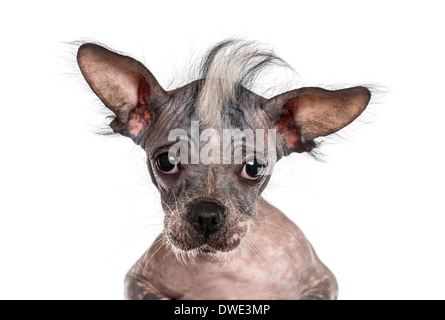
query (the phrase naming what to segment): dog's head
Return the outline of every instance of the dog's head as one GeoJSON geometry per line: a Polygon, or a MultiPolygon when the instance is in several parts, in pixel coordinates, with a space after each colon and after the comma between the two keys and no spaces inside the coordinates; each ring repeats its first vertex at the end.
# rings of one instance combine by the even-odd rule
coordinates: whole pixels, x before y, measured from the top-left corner
{"type": "Polygon", "coordinates": [[[276,161],[292,152],[309,152],[315,147],[314,138],[334,133],[349,124],[361,114],[369,102],[370,93],[366,88],[358,87],[334,91],[330,91],[319,88],[303,88],[289,91],[269,99],[263,98],[244,87],[245,81],[254,77],[263,66],[270,62],[279,61],[272,53],[254,49],[245,43],[227,42],[218,45],[210,51],[202,66],[202,77],[186,86],[170,91],[165,91],[146,67],[132,58],[118,54],[96,44],[84,44],[78,50],[78,62],[82,73],[91,88],[101,100],[116,116],[110,125],[114,132],[130,137],[146,151],[148,168],[153,182],[159,190],[165,214],[165,236],[173,247],[184,252],[227,252],[236,248],[247,233],[261,193],[267,184],[276,161]]]}

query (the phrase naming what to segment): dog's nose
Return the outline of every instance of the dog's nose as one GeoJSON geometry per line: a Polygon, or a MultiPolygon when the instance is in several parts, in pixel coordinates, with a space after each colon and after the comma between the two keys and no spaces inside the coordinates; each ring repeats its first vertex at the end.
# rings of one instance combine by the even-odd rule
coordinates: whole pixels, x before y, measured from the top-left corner
{"type": "Polygon", "coordinates": [[[194,204],[190,207],[190,214],[191,222],[198,232],[207,236],[214,233],[218,231],[222,225],[224,221],[224,215],[225,211],[223,206],[215,202],[209,201],[201,201],[194,204]]]}

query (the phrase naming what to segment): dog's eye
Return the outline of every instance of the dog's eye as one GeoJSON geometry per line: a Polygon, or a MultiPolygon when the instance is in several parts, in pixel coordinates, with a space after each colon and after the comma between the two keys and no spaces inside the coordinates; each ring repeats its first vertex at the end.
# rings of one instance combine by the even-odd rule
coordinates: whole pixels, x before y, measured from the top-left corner
{"type": "Polygon", "coordinates": [[[173,174],[177,173],[179,169],[178,166],[178,162],[176,158],[176,157],[169,155],[169,153],[164,153],[157,158],[156,162],[159,169],[160,170],[165,174],[173,174]]]}
{"type": "Polygon", "coordinates": [[[261,164],[256,160],[258,159],[252,159],[248,161],[247,161],[242,170],[241,175],[244,178],[251,180],[255,180],[260,178],[264,173],[264,169],[267,165],[261,164]]]}

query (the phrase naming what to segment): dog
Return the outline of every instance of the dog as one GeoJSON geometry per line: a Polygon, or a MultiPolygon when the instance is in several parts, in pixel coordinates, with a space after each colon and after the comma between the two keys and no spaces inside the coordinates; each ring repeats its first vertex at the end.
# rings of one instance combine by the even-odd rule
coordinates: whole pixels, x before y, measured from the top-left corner
{"type": "Polygon", "coordinates": [[[109,125],[114,132],[130,138],[146,151],[148,171],[154,184],[159,191],[164,213],[164,230],[125,277],[125,298],[130,299],[286,299],[317,300],[337,299],[338,287],[334,275],[320,260],[300,229],[279,210],[264,200],[261,195],[268,183],[276,162],[292,153],[312,152],[317,145],[317,138],[333,134],[348,125],[361,115],[370,101],[371,93],[367,88],[361,86],[332,91],[316,87],[306,87],[285,92],[268,99],[253,92],[250,85],[267,65],[286,64],[270,50],[262,49],[253,42],[230,40],[215,45],[203,59],[200,77],[186,85],[170,91],[164,90],[149,70],[139,61],[93,43],[85,43],[78,48],[77,59],[79,68],[87,83],[103,103],[115,116],[109,125]]]}

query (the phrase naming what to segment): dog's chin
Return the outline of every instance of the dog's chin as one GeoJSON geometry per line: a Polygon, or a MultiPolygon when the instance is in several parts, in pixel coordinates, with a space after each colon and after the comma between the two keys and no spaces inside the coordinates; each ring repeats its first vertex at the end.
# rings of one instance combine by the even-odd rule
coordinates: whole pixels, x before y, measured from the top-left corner
{"type": "Polygon", "coordinates": [[[198,248],[194,249],[200,252],[198,253],[205,254],[217,254],[222,252],[206,244],[204,244],[198,248]]]}
{"type": "Polygon", "coordinates": [[[186,239],[189,241],[180,241],[178,238],[171,234],[170,233],[168,237],[171,244],[176,249],[185,253],[213,254],[228,253],[237,249],[242,241],[242,236],[236,233],[227,239],[222,242],[212,238],[206,239],[198,238],[190,239],[186,239]]]}

